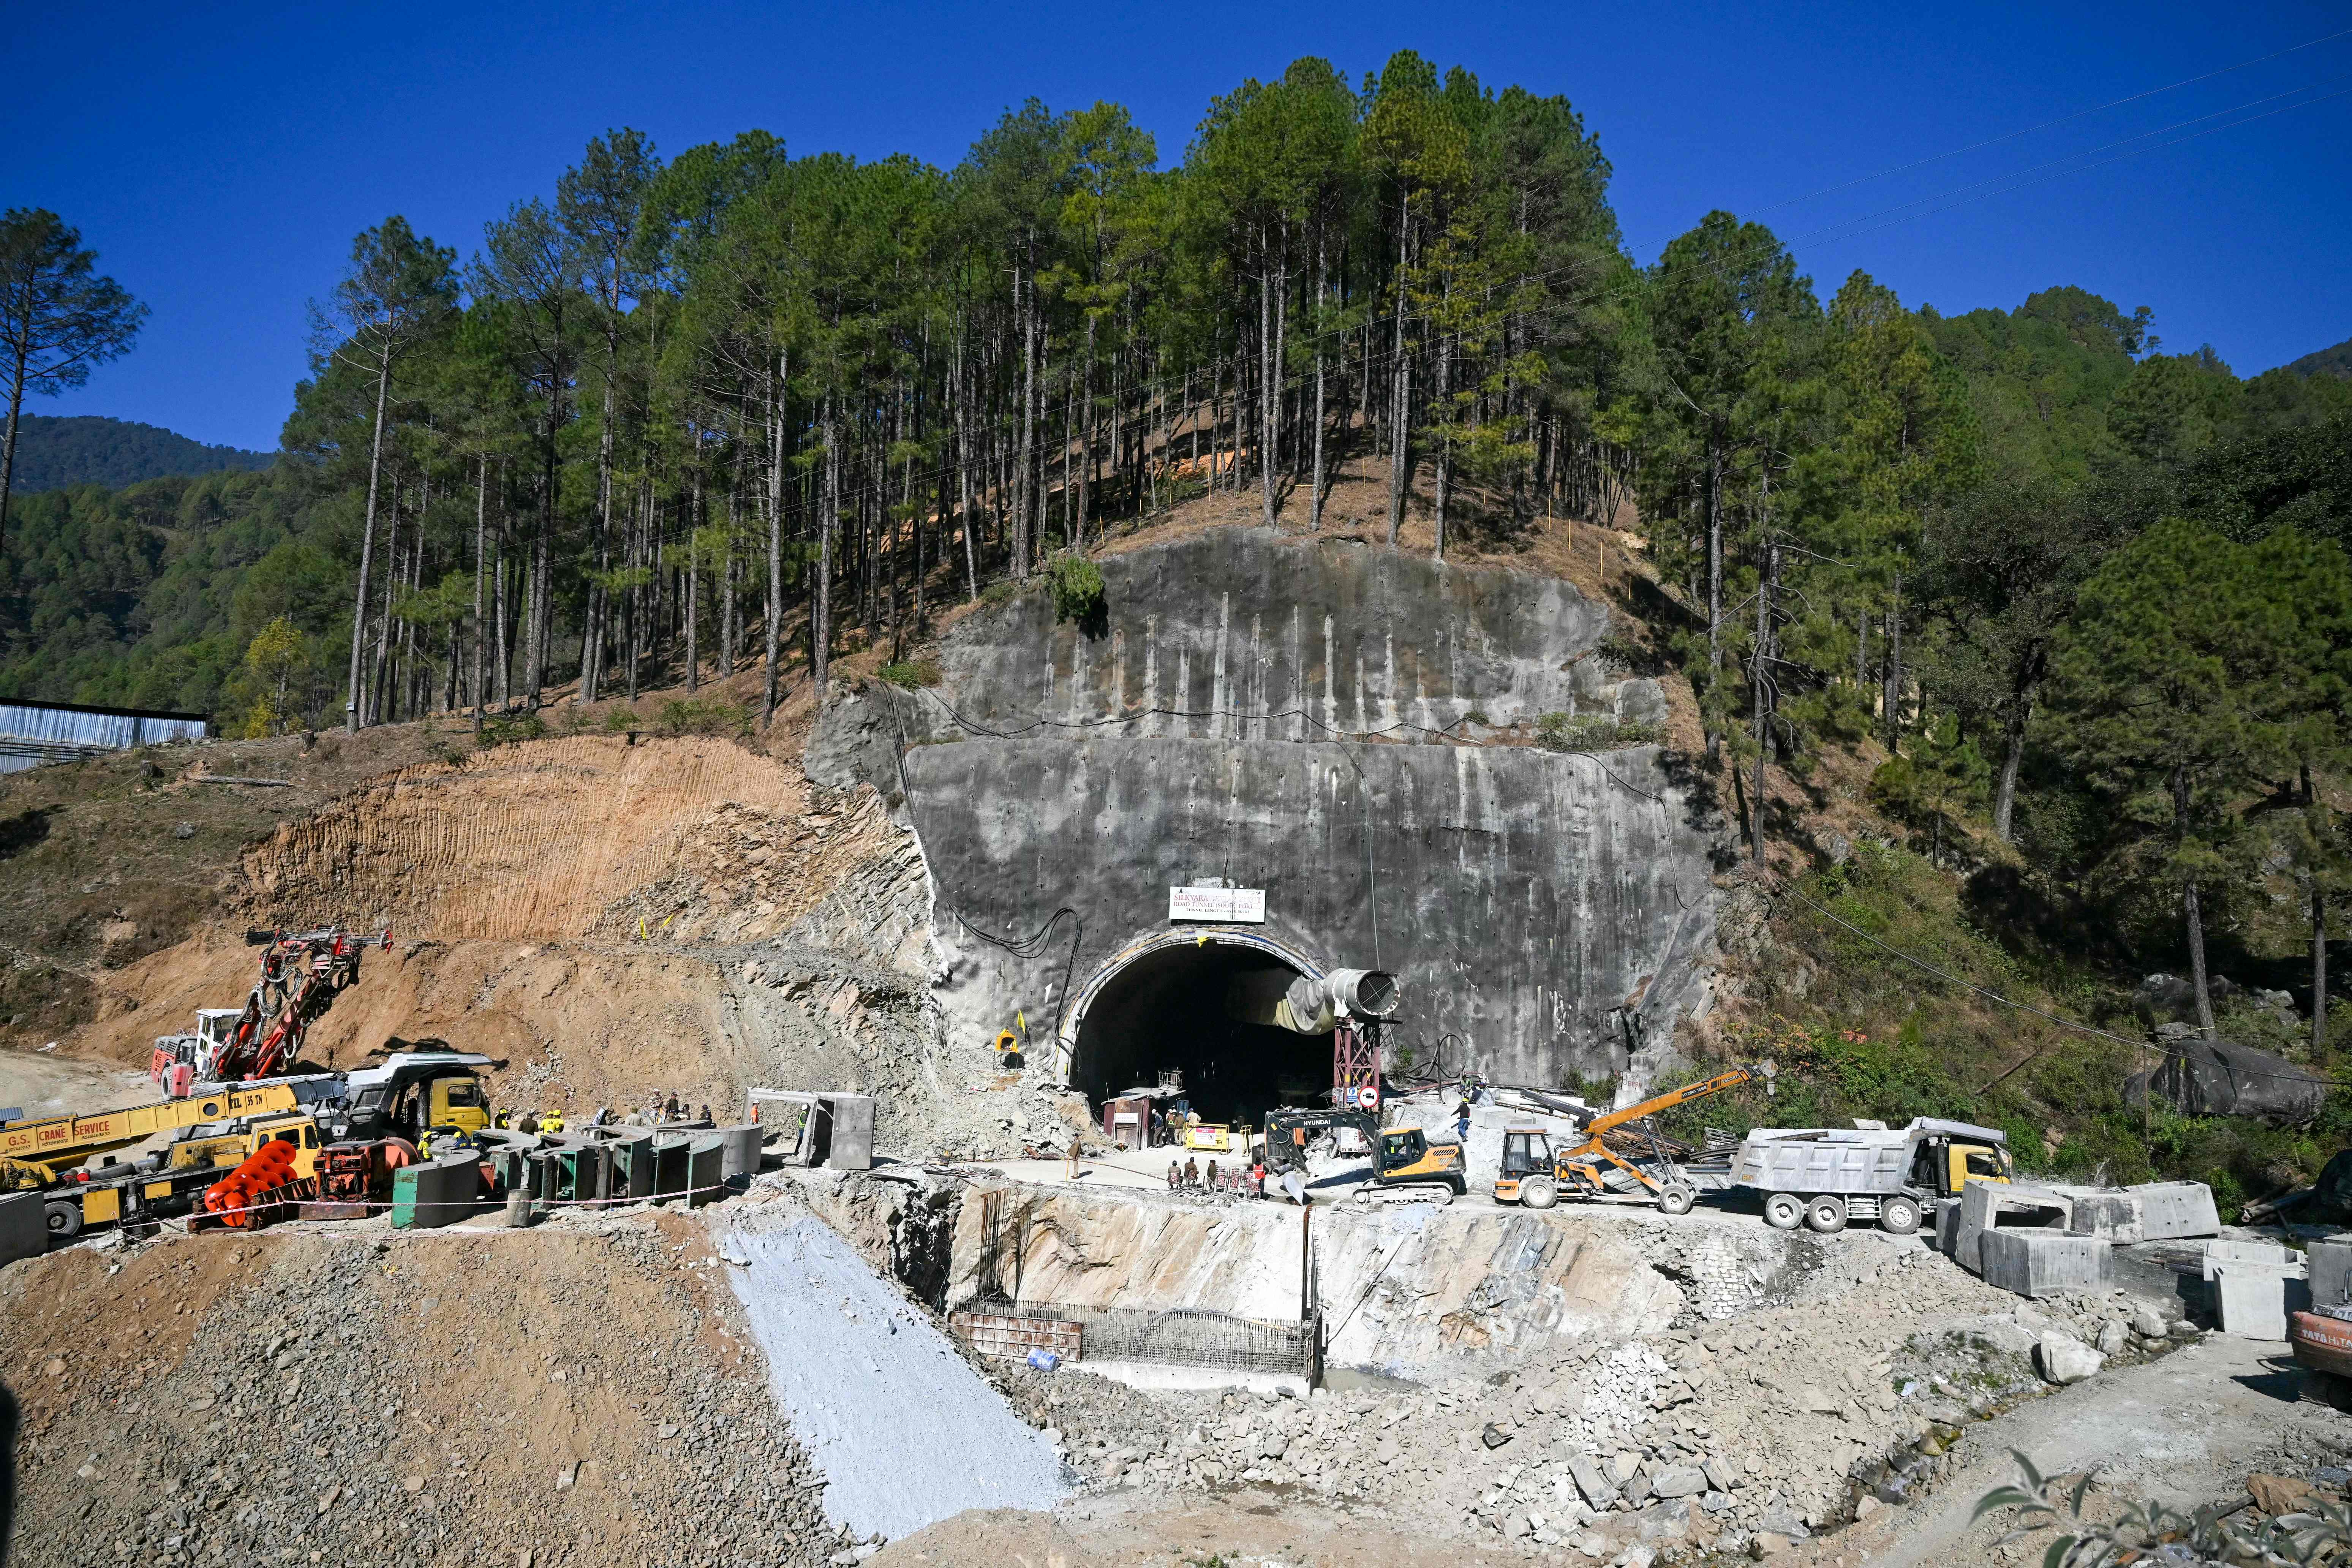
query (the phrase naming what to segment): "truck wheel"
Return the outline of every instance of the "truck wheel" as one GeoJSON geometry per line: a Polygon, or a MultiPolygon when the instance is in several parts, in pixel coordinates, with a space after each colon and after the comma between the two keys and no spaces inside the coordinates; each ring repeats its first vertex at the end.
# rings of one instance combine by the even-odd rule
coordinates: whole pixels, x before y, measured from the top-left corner
{"type": "Polygon", "coordinates": [[[1822,1235],[1835,1234],[1845,1228],[1848,1217],[1846,1206],[1843,1199],[1837,1196],[1825,1194],[1815,1198],[1806,1206],[1805,1222],[1808,1227],[1822,1235]]]}
{"type": "Polygon", "coordinates": [[[1914,1200],[1906,1196],[1895,1195],[1884,1198],[1881,1203],[1878,1224],[1881,1231],[1896,1235],[1911,1235],[1918,1231],[1922,1223],[1922,1212],[1919,1205],[1914,1200]]]}
{"type": "Polygon", "coordinates": [[[1790,1230],[1798,1227],[1804,1219],[1804,1205],[1796,1194],[1774,1192],[1766,1198],[1763,1213],[1766,1223],[1775,1229],[1790,1230]]]}
{"type": "Polygon", "coordinates": [[[1663,1186],[1658,1195],[1657,1207],[1664,1215],[1678,1216],[1688,1213],[1695,1204],[1696,1191],[1685,1183],[1673,1182],[1663,1186]]]}
{"type": "Polygon", "coordinates": [[[1531,1209],[1549,1209],[1556,1205],[1559,1195],[1557,1183],[1551,1177],[1529,1177],[1522,1182],[1520,1199],[1523,1206],[1531,1209]]]}
{"type": "Polygon", "coordinates": [[[60,1239],[68,1239],[79,1235],[83,1227],[83,1210],[78,1199],[49,1200],[45,1205],[47,1226],[49,1236],[60,1239]]]}

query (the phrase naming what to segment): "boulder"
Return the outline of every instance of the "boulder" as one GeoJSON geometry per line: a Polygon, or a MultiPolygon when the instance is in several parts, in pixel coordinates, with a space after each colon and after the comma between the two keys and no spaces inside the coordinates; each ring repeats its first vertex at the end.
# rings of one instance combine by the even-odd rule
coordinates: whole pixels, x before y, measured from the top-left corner
{"type": "Polygon", "coordinates": [[[2263,1513],[2274,1517],[2301,1510],[2308,1504],[2312,1497],[2312,1489],[2308,1483],[2296,1479],[2256,1472],[2247,1476],[2246,1489],[2263,1513]]]}
{"type": "MultiPolygon", "coordinates": [[[[2148,974],[2135,990],[2132,999],[2133,1011],[2144,1026],[2152,1028],[2166,1023],[2194,1023],[2196,1016],[2194,989],[2191,980],[2163,973],[2148,974]]],[[[2238,986],[2224,977],[2209,977],[2209,997],[2217,1006],[2237,994],[2238,986]]]]}
{"type": "Polygon", "coordinates": [[[1687,1466],[1671,1466],[1662,1469],[1653,1478],[1653,1490],[1659,1498],[1671,1500],[1697,1496],[1708,1489],[1707,1479],[1701,1468],[1687,1466]]]}
{"type": "Polygon", "coordinates": [[[1593,1509],[1605,1511],[1618,1500],[1617,1489],[1592,1458],[1582,1455],[1571,1455],[1568,1461],[1570,1475],[1586,1503],[1593,1509]]]}
{"type": "Polygon", "coordinates": [[[2103,1357],[2112,1357],[2122,1352],[2127,1342],[2127,1329],[2121,1321],[2110,1321],[2100,1328],[2096,1340],[2096,1348],[2103,1357]]]}
{"type": "Polygon", "coordinates": [[[2104,1364],[2105,1358],[2100,1352],[2070,1335],[2053,1331],[2043,1334],[2036,1343],[2034,1354],[2037,1369],[2045,1380],[2054,1384],[2069,1384],[2095,1374],[2104,1364]]]}
{"type": "Polygon", "coordinates": [[[2132,1307],[2130,1327],[2144,1338],[2153,1340],[2165,1338],[2167,1331],[2167,1321],[2161,1311],[2152,1303],[2141,1301],[2132,1307]]]}
{"type": "Polygon", "coordinates": [[[2305,1203],[2291,1216],[2299,1223],[2324,1225],[2352,1225],[2352,1149],[2346,1149],[2328,1160],[2305,1203]]]}
{"type": "Polygon", "coordinates": [[[2326,1098],[2326,1083],[2281,1057],[2234,1043],[2192,1037],[2164,1040],[2168,1060],[2151,1074],[2136,1076],[2127,1086],[2127,1098],[2145,1094],[2165,1100],[2187,1114],[2243,1116],[2274,1126],[2290,1126],[2307,1121],[2318,1113],[2326,1098]]]}

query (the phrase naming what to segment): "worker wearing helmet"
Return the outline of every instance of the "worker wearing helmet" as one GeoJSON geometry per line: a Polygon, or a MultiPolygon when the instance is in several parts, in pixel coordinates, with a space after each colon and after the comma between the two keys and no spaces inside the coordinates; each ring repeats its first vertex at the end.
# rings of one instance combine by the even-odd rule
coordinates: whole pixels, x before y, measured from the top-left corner
{"type": "Polygon", "coordinates": [[[563,1115],[561,1110],[550,1111],[540,1119],[539,1130],[542,1133],[561,1132],[563,1129],[563,1115]]]}

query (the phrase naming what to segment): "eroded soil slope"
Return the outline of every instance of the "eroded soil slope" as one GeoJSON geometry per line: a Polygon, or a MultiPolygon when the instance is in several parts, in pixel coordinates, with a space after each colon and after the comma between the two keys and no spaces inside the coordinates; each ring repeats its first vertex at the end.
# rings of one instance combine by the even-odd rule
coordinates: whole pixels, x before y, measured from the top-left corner
{"type": "Polygon", "coordinates": [[[310,1031],[304,1057],[316,1065],[351,1067],[392,1038],[439,1037],[505,1061],[492,1085],[499,1104],[535,1109],[638,1106],[657,1090],[736,1115],[750,1084],[880,1092],[883,1130],[892,1137],[950,1082],[923,992],[928,897],[919,852],[872,793],[813,789],[795,767],[719,740],[581,736],[494,748],[459,760],[410,763],[279,827],[244,852],[218,914],[186,940],[111,972],[97,1017],[65,1045],[73,1054],[143,1066],[157,1036],[186,1027],[195,1008],[239,1005],[255,979],[247,927],[392,929],[393,950],[365,955],[361,979],[310,1031]]]}

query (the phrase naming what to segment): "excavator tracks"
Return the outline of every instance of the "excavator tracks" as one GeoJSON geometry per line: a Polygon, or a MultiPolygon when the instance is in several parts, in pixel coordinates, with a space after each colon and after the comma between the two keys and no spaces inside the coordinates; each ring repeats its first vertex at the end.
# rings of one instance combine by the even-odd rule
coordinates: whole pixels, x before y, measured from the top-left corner
{"type": "Polygon", "coordinates": [[[1442,1206],[1452,1204],[1457,1195],[1450,1185],[1443,1183],[1413,1183],[1387,1185],[1367,1183],[1356,1189],[1348,1201],[1350,1206],[1360,1210],[1368,1210],[1383,1205],[1432,1204],[1442,1206]]]}

